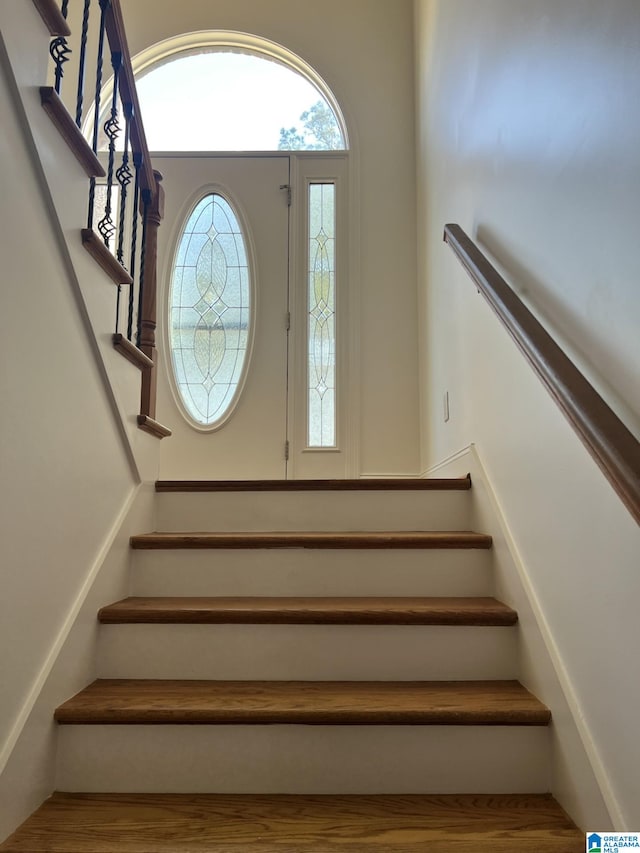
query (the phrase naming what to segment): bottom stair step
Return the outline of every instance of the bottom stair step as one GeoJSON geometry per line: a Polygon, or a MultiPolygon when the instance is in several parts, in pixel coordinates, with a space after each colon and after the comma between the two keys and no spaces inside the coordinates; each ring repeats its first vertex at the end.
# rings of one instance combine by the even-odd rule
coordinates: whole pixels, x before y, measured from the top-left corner
{"type": "Polygon", "coordinates": [[[584,837],[550,795],[386,796],[300,796],[161,794],[96,795],[55,793],[0,849],[4,853],[22,853],[45,850],[49,853],[198,853],[354,853],[496,853],[576,853],[584,849],[584,837]]]}
{"type": "Polygon", "coordinates": [[[550,722],[550,711],[516,681],[399,682],[263,681],[221,681],[106,679],[96,681],[57,709],[54,717],[62,724],[251,724],[370,725],[447,725],[544,726],[550,722]]]}
{"type": "Polygon", "coordinates": [[[56,788],[63,791],[173,793],[364,794],[544,793],[549,790],[549,710],[516,681],[400,682],[119,680],[99,680],[58,708],[56,716],[60,724],[56,788]]]}

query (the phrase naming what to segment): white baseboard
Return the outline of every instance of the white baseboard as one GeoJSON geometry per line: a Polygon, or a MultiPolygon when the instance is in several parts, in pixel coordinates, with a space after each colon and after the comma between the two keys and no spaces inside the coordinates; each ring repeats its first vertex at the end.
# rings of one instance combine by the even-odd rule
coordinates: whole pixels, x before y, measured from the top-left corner
{"type": "Polygon", "coordinates": [[[583,716],[571,678],[549,625],[533,583],[506,517],[502,504],[492,484],[477,448],[472,446],[471,451],[491,505],[491,512],[498,522],[503,536],[530,605],[557,678],[563,693],[601,793],[614,826],[623,828],[624,819],[596,744],[583,716]]]}
{"type": "Polygon", "coordinates": [[[95,677],[97,663],[94,655],[97,633],[96,611],[100,606],[128,595],[130,583],[128,538],[134,531],[153,527],[151,506],[153,493],[151,484],[139,486],[133,485],[120,510],[110,527],[72,603],[2,748],[0,771],[0,842],[31,814],[54,789],[55,781],[58,729],[53,720],[53,711],[57,704],[75,693],[95,677]]]}
{"type": "MultiPolygon", "coordinates": [[[[534,583],[526,566],[500,499],[494,488],[477,446],[470,444],[428,468],[424,476],[459,476],[468,471],[472,477],[476,528],[494,536],[494,556],[497,572],[509,575],[511,582],[519,586],[529,608],[541,642],[536,644],[546,652],[547,661],[536,658],[533,691],[539,693],[543,684],[550,682],[549,669],[556,681],[576,733],[568,732],[566,725],[567,714],[556,713],[556,741],[566,738],[574,751],[578,742],[584,753],[581,757],[575,756],[571,764],[573,789],[565,798],[560,790],[552,791],[579,825],[592,825],[600,819],[604,829],[607,825],[623,830],[632,830],[627,827],[597,746],[585,721],[569,674],[536,592],[534,583]],[[608,814],[598,818],[597,800],[599,796],[608,814]],[[584,778],[586,766],[593,776],[592,782],[584,778]],[[500,553],[500,544],[508,554],[508,561],[500,553]]],[[[553,690],[549,695],[540,697],[553,707],[553,690]]],[[[520,619],[520,631],[526,630],[527,620],[520,619]]]]}
{"type": "Polygon", "coordinates": [[[28,719],[66,641],[97,576],[132,506],[140,486],[133,487],[126,501],[107,534],[85,579],[75,598],[25,701],[15,722],[0,752],[0,776],[3,771],[28,719]]]}
{"type": "Polygon", "coordinates": [[[436,476],[446,470],[448,476],[463,476],[463,474],[456,473],[465,469],[465,474],[468,467],[468,459],[473,450],[474,445],[470,444],[447,457],[438,463],[431,466],[421,474],[421,478],[428,478],[436,476]],[[456,464],[464,462],[461,466],[456,464]]]}

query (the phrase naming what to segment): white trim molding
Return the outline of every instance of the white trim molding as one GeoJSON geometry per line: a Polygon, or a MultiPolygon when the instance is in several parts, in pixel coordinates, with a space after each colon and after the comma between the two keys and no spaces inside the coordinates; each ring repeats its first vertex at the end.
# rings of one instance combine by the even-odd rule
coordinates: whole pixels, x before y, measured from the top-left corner
{"type": "Polygon", "coordinates": [[[537,650],[545,650],[546,660],[539,654],[527,660],[530,670],[527,674],[535,684],[527,685],[550,706],[555,720],[552,733],[556,743],[566,744],[565,760],[570,762],[571,788],[564,803],[562,790],[551,790],[578,824],[605,826],[597,820],[605,821],[607,816],[598,817],[596,800],[601,799],[600,812],[607,809],[610,827],[631,830],[626,824],[602,757],[584,717],[571,679],[529,572],[477,446],[473,442],[430,467],[424,476],[458,476],[469,471],[471,475],[474,524],[494,537],[494,570],[499,581],[498,597],[516,599],[506,601],[521,612],[523,603],[530,611],[530,619],[520,612],[521,648],[535,645],[537,650]],[[540,638],[526,636],[533,626],[540,638]],[[560,714],[558,705],[566,702],[565,712],[560,714]],[[575,732],[576,737],[566,724],[569,717],[575,732]],[[582,747],[584,755],[575,754],[576,746],[582,747]],[[590,769],[593,779],[586,778],[590,769]],[[559,689],[552,687],[555,680],[559,689]]]}

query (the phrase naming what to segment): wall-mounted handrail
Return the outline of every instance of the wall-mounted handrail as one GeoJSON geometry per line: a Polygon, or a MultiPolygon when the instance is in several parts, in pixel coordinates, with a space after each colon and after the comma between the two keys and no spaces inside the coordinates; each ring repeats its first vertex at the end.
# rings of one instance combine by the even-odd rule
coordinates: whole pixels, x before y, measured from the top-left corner
{"type": "Polygon", "coordinates": [[[518,347],[527,359],[621,499],[638,524],[640,524],[640,443],[598,393],[459,225],[447,224],[444,231],[444,239],[453,250],[518,347]]]}

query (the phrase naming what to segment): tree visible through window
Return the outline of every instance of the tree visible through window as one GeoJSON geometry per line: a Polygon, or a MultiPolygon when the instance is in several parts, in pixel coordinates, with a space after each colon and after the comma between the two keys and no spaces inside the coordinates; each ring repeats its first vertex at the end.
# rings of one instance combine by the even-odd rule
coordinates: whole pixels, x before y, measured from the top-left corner
{"type": "Polygon", "coordinates": [[[340,149],[344,147],[340,130],[333,112],[324,101],[319,100],[299,116],[302,126],[298,125],[287,128],[281,128],[278,150],[331,150],[340,149]]]}
{"type": "MultiPolygon", "coordinates": [[[[343,131],[334,110],[318,86],[299,71],[282,61],[255,51],[212,46],[193,52],[178,52],[146,68],[135,77],[149,148],[153,151],[262,151],[285,150],[344,150],[346,146],[343,131]]],[[[99,148],[106,148],[106,138],[101,132],[99,148]]]]}

